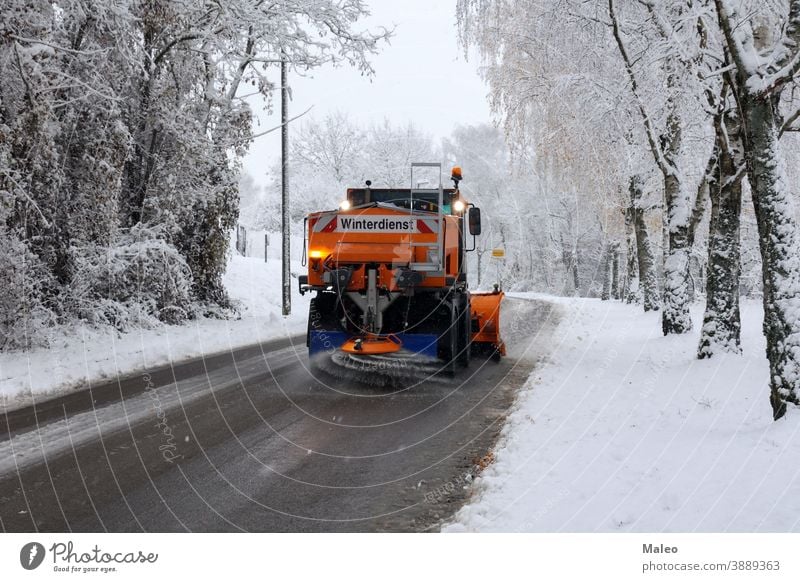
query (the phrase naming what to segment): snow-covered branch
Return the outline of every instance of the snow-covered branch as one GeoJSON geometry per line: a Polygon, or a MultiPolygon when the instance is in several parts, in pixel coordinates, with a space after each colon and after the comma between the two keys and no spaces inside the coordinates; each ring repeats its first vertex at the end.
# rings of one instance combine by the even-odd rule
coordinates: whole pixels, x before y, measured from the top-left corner
{"type": "Polygon", "coordinates": [[[772,61],[766,66],[766,74],[761,82],[761,93],[765,95],[770,94],[793,79],[800,69],[800,0],[791,0],[787,22],[781,39],[777,45],[772,57],[772,61]]]}
{"type": "Polygon", "coordinates": [[[45,46],[53,49],[58,52],[69,53],[67,54],[86,56],[94,56],[108,53],[110,49],[106,48],[89,50],[78,50],[61,46],[51,42],[41,39],[28,38],[12,34],[7,37],[22,43],[45,46]]]}
{"type": "Polygon", "coordinates": [[[800,128],[794,126],[794,124],[800,117],[800,106],[795,111],[787,116],[783,124],[780,129],[779,137],[783,135],[785,132],[789,132],[800,131],[800,128]]]}
{"type": "Polygon", "coordinates": [[[748,21],[739,21],[738,12],[731,0],[714,0],[717,11],[721,29],[725,37],[732,58],[738,69],[747,77],[751,77],[757,74],[760,59],[755,49],[753,41],[752,26],[748,21]]]}
{"type": "Polygon", "coordinates": [[[639,93],[637,79],[627,50],[621,35],[617,17],[614,6],[614,0],[608,0],[608,12],[612,25],[613,35],[624,64],[629,83],[630,89],[642,118],[650,150],[660,170],[666,175],[675,175],[675,168],[665,159],[652,123],[651,118],[639,93]]]}

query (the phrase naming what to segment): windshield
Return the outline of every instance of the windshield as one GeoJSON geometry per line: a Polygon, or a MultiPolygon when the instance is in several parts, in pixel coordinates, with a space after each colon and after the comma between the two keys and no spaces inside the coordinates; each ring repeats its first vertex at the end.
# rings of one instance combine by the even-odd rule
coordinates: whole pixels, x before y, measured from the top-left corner
{"type": "MultiPolygon", "coordinates": [[[[391,204],[406,209],[411,208],[411,193],[409,189],[365,189],[348,189],[347,197],[353,208],[373,203],[391,204]]],[[[421,193],[415,192],[413,202],[413,210],[436,212],[438,203],[438,193],[421,193]]],[[[444,189],[443,194],[443,211],[446,215],[451,213],[451,203],[455,189],[444,189]]]]}

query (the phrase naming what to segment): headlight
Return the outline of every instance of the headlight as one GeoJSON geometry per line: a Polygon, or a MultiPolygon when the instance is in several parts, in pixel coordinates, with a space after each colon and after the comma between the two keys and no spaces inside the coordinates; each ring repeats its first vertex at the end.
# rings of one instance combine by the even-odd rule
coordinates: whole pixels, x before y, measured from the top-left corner
{"type": "Polygon", "coordinates": [[[465,209],[466,205],[465,204],[461,199],[458,199],[454,201],[453,206],[454,211],[458,213],[462,213],[465,209]]]}
{"type": "Polygon", "coordinates": [[[339,204],[340,209],[345,211],[350,209],[351,205],[350,201],[348,200],[344,200],[339,204]]]}

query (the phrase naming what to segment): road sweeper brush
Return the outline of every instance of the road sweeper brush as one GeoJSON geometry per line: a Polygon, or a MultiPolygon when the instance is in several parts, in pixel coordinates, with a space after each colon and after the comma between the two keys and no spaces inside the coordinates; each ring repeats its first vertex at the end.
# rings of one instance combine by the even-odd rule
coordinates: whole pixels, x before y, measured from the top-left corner
{"type": "Polygon", "coordinates": [[[346,199],[337,210],[311,213],[306,217],[304,255],[309,272],[299,278],[300,293],[316,293],[310,303],[307,342],[312,362],[328,357],[340,366],[353,370],[362,368],[376,374],[403,374],[401,363],[450,374],[469,363],[473,351],[490,352],[496,360],[506,352],[499,334],[499,315],[503,292],[471,293],[467,287],[466,254],[475,249],[475,237],[481,234],[481,211],[462,197],[458,187],[462,176],[458,167],[452,169],[453,188],[443,188],[441,163],[416,163],[411,165],[411,185],[409,189],[379,189],[369,187],[348,189],[346,199]],[[438,187],[422,188],[418,177],[419,171],[438,173],[438,187]]]}

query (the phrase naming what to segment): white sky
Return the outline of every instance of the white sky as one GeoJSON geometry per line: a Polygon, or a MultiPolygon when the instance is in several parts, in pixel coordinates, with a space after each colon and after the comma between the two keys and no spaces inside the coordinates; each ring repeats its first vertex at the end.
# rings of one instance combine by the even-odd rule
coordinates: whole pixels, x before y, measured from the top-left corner
{"type": "MultiPolygon", "coordinates": [[[[376,73],[371,81],[348,66],[322,68],[311,72],[309,78],[290,74],[289,83],[293,92],[289,113],[290,117],[314,105],[312,111],[294,123],[302,123],[312,116],[321,120],[328,112],[338,110],[345,112],[356,122],[367,124],[387,117],[396,125],[412,121],[436,140],[447,136],[457,124],[478,124],[491,120],[486,97],[487,89],[477,73],[477,60],[473,57],[467,63],[458,47],[454,0],[368,0],[368,5],[372,15],[364,21],[364,27],[371,28],[380,25],[396,29],[390,44],[384,44],[381,53],[371,59],[376,73]]],[[[263,183],[266,170],[280,154],[280,131],[256,139],[244,161],[244,168],[259,184],[263,183]]],[[[253,105],[260,122],[254,129],[254,134],[279,124],[280,102],[276,93],[273,116],[253,105]]]]}

